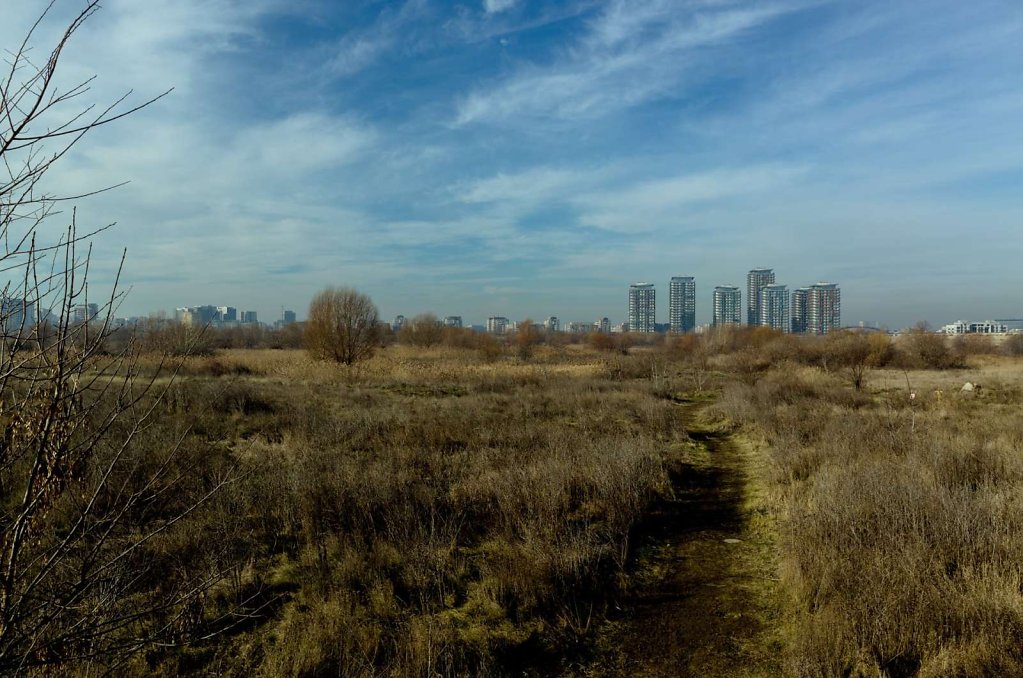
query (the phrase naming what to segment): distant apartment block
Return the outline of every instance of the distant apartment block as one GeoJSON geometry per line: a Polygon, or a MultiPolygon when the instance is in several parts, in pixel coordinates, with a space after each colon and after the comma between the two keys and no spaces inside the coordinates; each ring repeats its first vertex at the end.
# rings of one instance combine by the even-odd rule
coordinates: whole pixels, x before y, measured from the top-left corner
{"type": "Polygon", "coordinates": [[[630,331],[642,333],[654,333],[656,329],[656,292],[653,284],[640,282],[630,285],[628,313],[630,331]]]}
{"type": "Polygon", "coordinates": [[[73,324],[80,324],[91,323],[95,321],[99,315],[99,306],[95,303],[87,303],[85,304],[79,304],[73,307],[71,319],[73,324]]]}
{"type": "Polygon", "coordinates": [[[554,316],[549,316],[544,322],[544,329],[549,332],[560,332],[560,322],[558,317],[554,316]]]}
{"type": "Polygon", "coordinates": [[[760,294],[760,312],[759,325],[771,328],[778,331],[786,333],[790,332],[791,322],[789,303],[789,292],[786,285],[771,284],[762,288],[760,294]]]}
{"type": "Polygon", "coordinates": [[[1008,325],[1001,322],[988,320],[989,321],[969,322],[958,320],[956,322],[943,326],[940,331],[946,334],[958,335],[965,334],[1003,334],[1009,331],[1008,325]]]}
{"type": "Polygon", "coordinates": [[[793,291],[791,297],[791,332],[799,334],[806,333],[808,328],[808,324],[809,294],[810,290],[807,286],[793,291]]]}
{"type": "Polygon", "coordinates": [[[695,327],[696,289],[694,277],[688,276],[671,277],[669,291],[669,323],[671,332],[680,334],[693,331],[695,327]]]}
{"type": "Polygon", "coordinates": [[[193,324],[204,325],[211,324],[218,321],[219,313],[217,306],[207,305],[190,308],[193,324]]]}
{"type": "Polygon", "coordinates": [[[593,323],[582,321],[569,321],[564,328],[566,332],[574,334],[583,334],[591,332],[593,329],[593,323]]]}
{"type": "Polygon", "coordinates": [[[807,333],[823,335],[841,328],[841,295],[839,286],[834,283],[820,282],[810,286],[808,294],[807,327],[807,333]]]}
{"type": "Polygon", "coordinates": [[[776,282],[774,270],[767,268],[757,268],[749,271],[747,277],[747,324],[752,326],[760,324],[761,316],[760,302],[761,298],[760,293],[763,288],[776,282]]]}
{"type": "Polygon", "coordinates": [[[394,320],[391,326],[392,330],[397,333],[398,332],[407,325],[407,318],[403,315],[400,314],[395,316],[394,320]]]}
{"type": "Polygon", "coordinates": [[[611,332],[611,324],[609,318],[603,317],[594,323],[594,329],[598,332],[606,334],[611,332]]]}
{"type": "Polygon", "coordinates": [[[714,326],[737,325],[741,324],[741,293],[740,288],[733,286],[716,286],[713,292],[713,301],[712,322],[714,326]]]}
{"type": "Polygon", "coordinates": [[[443,325],[446,327],[463,328],[463,323],[461,316],[446,316],[443,320],[443,325]]]}
{"type": "Polygon", "coordinates": [[[241,322],[247,324],[254,324],[258,323],[257,311],[244,311],[241,315],[241,322]]]}
{"type": "Polygon", "coordinates": [[[282,314],[282,325],[287,326],[296,323],[297,316],[295,312],[291,310],[284,310],[282,314]]]}
{"type": "Polygon", "coordinates": [[[35,303],[22,298],[12,297],[5,297],[0,300],[0,330],[5,338],[25,338],[30,335],[37,322],[35,303]]]}
{"type": "Polygon", "coordinates": [[[511,323],[508,318],[499,316],[493,316],[488,318],[487,323],[487,332],[493,334],[501,335],[507,333],[511,327],[511,323]]]}

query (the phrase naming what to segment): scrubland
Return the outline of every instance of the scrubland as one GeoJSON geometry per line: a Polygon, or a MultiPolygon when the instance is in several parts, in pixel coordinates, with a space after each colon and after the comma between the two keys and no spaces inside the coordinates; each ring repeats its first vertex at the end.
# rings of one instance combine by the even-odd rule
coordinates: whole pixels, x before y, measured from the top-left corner
{"type": "MultiPolygon", "coordinates": [[[[144,642],[115,672],[136,675],[390,676],[549,675],[582,670],[588,645],[633,587],[638,529],[653,504],[671,497],[673,479],[684,477],[697,444],[685,431],[682,407],[700,407],[702,425],[729,432],[753,460],[745,479],[766,502],[777,538],[786,671],[797,676],[1023,676],[1023,363],[1012,343],[952,342],[922,332],[899,338],[860,335],[802,338],[738,330],[638,346],[602,337],[587,344],[501,345],[490,339],[390,345],[350,368],[313,360],[300,350],[216,348],[168,360],[150,346],[136,365],[140,378],[155,377],[155,386],[139,406],[156,408],[125,450],[117,447],[130,423],[118,422],[104,435],[105,455],[124,455],[123,475],[108,486],[147,500],[135,503],[139,525],[162,525],[131,553],[133,600],[159,600],[160,592],[197,576],[208,585],[184,608],[168,600],[165,619],[132,620],[128,630],[147,637],[158,627],[162,642],[144,642]],[[136,486],[152,467],[166,468],[173,483],[136,486]],[[961,392],[966,380],[981,387],[961,392]]],[[[104,665],[85,661],[61,668],[90,676],[104,665]]],[[[55,509],[73,515],[75,498],[55,509]]],[[[88,471],[74,480],[89,487],[88,471]]],[[[115,507],[121,495],[101,498],[115,507]]]]}
{"type": "Polygon", "coordinates": [[[488,361],[467,350],[396,347],[351,369],[316,362],[297,351],[225,351],[215,356],[184,359],[162,403],[164,421],[186,430],[189,444],[208,452],[193,461],[209,473],[227,462],[237,465],[236,479],[180,531],[211,540],[232,572],[208,600],[200,618],[207,623],[226,614],[229,622],[214,642],[193,644],[188,651],[154,652],[134,669],[174,674],[196,670],[231,675],[477,675],[551,671],[561,653],[587,636],[623,588],[632,528],[652,498],[670,491],[666,472],[686,440],[672,403],[656,394],[647,381],[610,378],[602,356],[584,351],[541,351],[530,361],[488,361]]]}
{"type": "Polygon", "coordinates": [[[771,491],[781,534],[781,585],[788,597],[787,666],[793,676],[1023,676],[1023,364],[1018,359],[977,354],[951,356],[962,369],[938,370],[880,368],[868,374],[863,390],[852,389],[841,373],[790,362],[772,367],[755,380],[727,382],[715,407],[718,415],[734,423],[769,461],[762,481],[771,491]],[[978,390],[962,391],[965,382],[980,384],[978,390]]]}

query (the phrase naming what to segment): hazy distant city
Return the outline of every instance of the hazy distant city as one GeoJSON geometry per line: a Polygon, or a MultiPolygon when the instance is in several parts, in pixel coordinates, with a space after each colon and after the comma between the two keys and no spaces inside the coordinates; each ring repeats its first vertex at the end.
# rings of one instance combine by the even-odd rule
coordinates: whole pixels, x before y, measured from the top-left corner
{"type": "MultiPolygon", "coordinates": [[[[778,283],[772,268],[754,268],[747,272],[745,290],[733,285],[716,285],[710,294],[711,323],[699,325],[696,321],[698,299],[697,282],[695,276],[672,276],[668,283],[668,318],[657,316],[657,283],[637,282],[628,285],[625,321],[613,322],[614,313],[592,320],[570,320],[552,314],[532,323],[544,332],[672,334],[701,333],[715,327],[735,326],[764,327],[786,334],[824,335],[839,329],[896,333],[903,328],[888,328],[871,321],[859,321],[851,325],[842,325],[841,287],[836,283],[822,281],[790,290],[788,284],[778,283]]],[[[189,326],[207,326],[215,328],[252,327],[279,329],[301,321],[297,311],[282,307],[276,317],[260,319],[256,310],[240,310],[232,305],[177,306],[171,314],[161,311],[144,316],[123,317],[111,315],[109,321],[114,327],[133,326],[143,321],[172,322],[189,326]]],[[[37,311],[32,303],[11,296],[1,302],[0,323],[5,329],[19,332],[36,322],[55,321],[57,317],[52,311],[37,311]]],[[[987,320],[959,320],[931,329],[947,334],[999,334],[1023,332],[1023,319],[991,319],[987,320]]],[[[445,327],[461,328],[498,335],[514,332],[523,319],[502,315],[489,316],[481,323],[466,322],[463,315],[444,315],[437,322],[445,327]]],[[[95,303],[83,303],[72,307],[70,321],[77,324],[95,321],[105,316],[106,309],[95,303]]],[[[396,333],[406,326],[413,313],[396,315],[387,325],[396,333]]]]}

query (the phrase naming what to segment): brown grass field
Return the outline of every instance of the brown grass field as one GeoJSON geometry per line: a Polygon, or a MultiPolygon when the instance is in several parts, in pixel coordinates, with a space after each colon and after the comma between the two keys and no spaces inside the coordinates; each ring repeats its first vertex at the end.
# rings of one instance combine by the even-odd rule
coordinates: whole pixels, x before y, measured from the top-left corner
{"type": "MultiPolygon", "coordinates": [[[[173,463],[193,491],[230,477],[224,489],[147,544],[138,593],[160,589],[161,581],[199,571],[217,573],[216,583],[187,614],[174,617],[188,643],[148,647],[116,672],[134,675],[391,676],[619,675],[970,676],[1023,675],[1023,358],[913,338],[897,344],[859,337],[799,339],[755,331],[673,341],[623,352],[611,344],[538,346],[527,355],[472,347],[391,345],[350,368],[316,361],[300,350],[223,349],[174,361],[157,379],[156,417],[134,438],[125,458],[141,468],[174,447],[173,463]]],[[[87,676],[103,667],[88,661],[66,669],[87,676]]],[[[144,354],[141,373],[153,374],[161,358],[144,354]]]]}

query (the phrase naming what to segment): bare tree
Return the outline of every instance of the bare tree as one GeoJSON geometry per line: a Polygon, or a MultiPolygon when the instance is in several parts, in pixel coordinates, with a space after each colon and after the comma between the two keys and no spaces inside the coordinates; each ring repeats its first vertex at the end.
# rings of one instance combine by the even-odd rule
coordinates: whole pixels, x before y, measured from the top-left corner
{"type": "Polygon", "coordinates": [[[220,578],[215,567],[175,573],[161,570],[158,542],[175,531],[228,481],[228,475],[197,479],[180,451],[181,437],[157,445],[147,437],[160,396],[152,391],[155,378],[141,379],[132,344],[116,355],[107,354],[103,342],[111,331],[111,317],[121,299],[116,280],[103,298],[89,294],[90,236],[103,228],[80,232],[73,209],[54,235],[47,226],[60,217],[59,205],[111,188],[105,186],[81,195],[55,195],[44,188],[47,173],[91,130],[115,121],[155,101],[127,107],[127,94],[103,109],[73,106],[90,89],[91,78],[62,90],[55,77],[66,44],[98,8],[96,0],[85,2],[42,62],[33,60],[31,45],[53,5],[46,8],[21,43],[6,55],[6,69],[0,73],[0,258],[0,330],[0,675],[44,667],[54,670],[90,662],[110,670],[153,643],[182,643],[203,627],[201,595],[220,578]]]}
{"type": "Polygon", "coordinates": [[[347,365],[371,357],[378,344],[379,334],[379,315],[377,309],[369,297],[351,288],[338,288],[330,287],[318,293],[311,302],[305,329],[306,348],[314,357],[347,365]]]}

